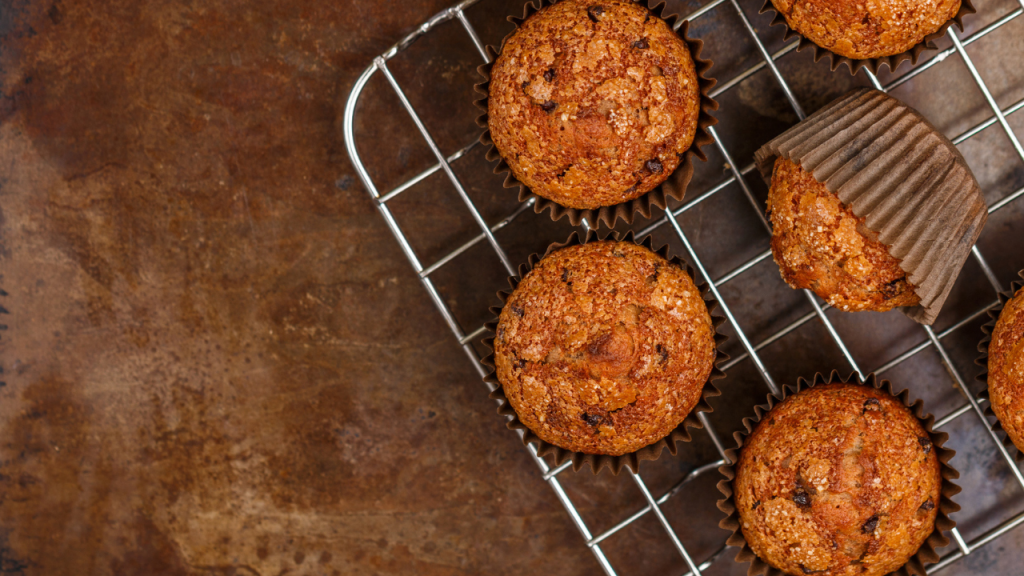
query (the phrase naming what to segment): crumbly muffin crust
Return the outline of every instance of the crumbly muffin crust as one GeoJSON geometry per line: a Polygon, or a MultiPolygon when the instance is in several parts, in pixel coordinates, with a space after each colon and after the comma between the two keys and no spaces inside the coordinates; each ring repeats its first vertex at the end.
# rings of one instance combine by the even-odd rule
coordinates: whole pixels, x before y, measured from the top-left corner
{"type": "Polygon", "coordinates": [[[992,408],[1009,437],[1018,448],[1024,451],[1024,289],[1020,289],[1004,307],[996,324],[988,350],[988,386],[992,408]]]}
{"type": "Polygon", "coordinates": [[[847,311],[888,311],[895,307],[916,305],[921,302],[898,259],[891,256],[886,245],[878,241],[878,236],[831,192],[811,174],[790,160],[780,157],[775,163],[768,201],[768,216],[773,226],[772,253],[784,280],[795,289],[810,289],[836,309],[847,311]]]}
{"type": "Polygon", "coordinates": [[[500,314],[494,345],[497,377],[520,421],[546,442],[576,452],[617,456],[632,452],[658,441],[679,426],[699,401],[716,357],[713,324],[706,305],[688,273],[650,250],[629,242],[597,241],[561,249],[541,260],[516,288],[500,314]]]}
{"type": "Polygon", "coordinates": [[[743,535],[753,551],[764,561],[792,575],[819,574],[823,576],[886,575],[908,562],[934,530],[942,482],[936,451],[920,421],[897,398],[869,386],[850,384],[822,384],[792,395],[771,410],[744,443],[736,469],[734,489],[743,535]]]}
{"type": "Polygon", "coordinates": [[[569,208],[588,209],[615,205],[637,198],[664,182],[677,167],[694,140],[698,122],[700,94],[694,61],[685,42],[644,6],[627,0],[564,0],[529,17],[506,42],[492,68],[488,102],[488,124],[494,144],[514,176],[536,194],[569,208]]]}
{"type": "Polygon", "coordinates": [[[922,42],[925,37],[936,32],[959,12],[962,0],[772,0],[772,4],[784,17],[790,27],[816,44],[833,52],[854,59],[877,58],[899,54],[922,42]]]}

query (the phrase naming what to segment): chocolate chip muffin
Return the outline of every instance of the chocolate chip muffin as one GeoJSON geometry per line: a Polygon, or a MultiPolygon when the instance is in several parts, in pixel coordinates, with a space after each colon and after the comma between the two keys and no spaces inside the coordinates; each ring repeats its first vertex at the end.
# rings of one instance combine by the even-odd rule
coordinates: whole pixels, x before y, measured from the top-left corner
{"type": "Polygon", "coordinates": [[[895,55],[907,51],[938,30],[959,12],[961,0],[875,0],[871,1],[853,0],[771,0],[774,6],[790,27],[821,47],[852,59],[869,59],[895,55]]]}
{"type": "Polygon", "coordinates": [[[665,181],[681,162],[696,134],[701,96],[694,61],[685,42],[661,19],[651,13],[644,5],[626,0],[563,0],[532,15],[507,39],[492,68],[488,100],[488,125],[493,143],[515,177],[539,196],[573,209],[589,209],[616,205],[638,198],[665,181]]]}
{"type": "Polygon", "coordinates": [[[1024,289],[1021,289],[1006,303],[996,323],[988,349],[988,374],[987,379],[992,409],[1010,438],[1018,448],[1024,451],[1024,289]]]}
{"type": "Polygon", "coordinates": [[[494,342],[496,375],[520,421],[544,441],[570,451],[617,456],[634,452],[663,438],[680,425],[699,401],[716,357],[713,323],[703,298],[687,272],[648,249],[629,242],[595,241],[558,250],[544,258],[526,275],[509,298],[500,314],[494,342]]]}
{"type": "Polygon", "coordinates": [[[899,399],[868,385],[822,383],[790,396],[767,413],[744,443],[736,468],[734,492],[744,538],[759,558],[790,575],[887,575],[907,563],[935,529],[942,484],[939,460],[928,435],[921,423],[899,399]]]}
{"type": "Polygon", "coordinates": [[[890,255],[888,247],[878,240],[878,235],[866,226],[863,218],[859,218],[820,182],[794,162],[780,157],[775,163],[768,200],[768,216],[773,226],[772,253],[784,280],[793,288],[810,289],[836,309],[847,311],[887,311],[896,307],[917,305],[920,301],[899,260],[890,255]]]}

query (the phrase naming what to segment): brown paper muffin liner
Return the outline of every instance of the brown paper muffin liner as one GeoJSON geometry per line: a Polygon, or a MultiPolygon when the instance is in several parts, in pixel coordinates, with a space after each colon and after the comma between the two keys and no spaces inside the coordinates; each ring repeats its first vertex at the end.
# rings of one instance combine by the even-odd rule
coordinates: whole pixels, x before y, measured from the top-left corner
{"type": "Polygon", "coordinates": [[[742,419],[745,431],[734,432],[737,447],[726,451],[726,464],[718,468],[725,478],[717,484],[724,497],[718,503],[718,508],[728,516],[719,523],[720,527],[733,532],[727,541],[727,545],[741,548],[736,557],[737,563],[750,562],[747,576],[785,576],[784,572],[765,562],[756,555],[747,542],[741,530],[739,513],[735,503],[732,485],[735,475],[735,466],[746,439],[755,429],[766,413],[790,395],[817,385],[838,383],[864,385],[883,391],[900,400],[922,424],[937,452],[942,480],[940,491],[940,500],[935,529],[918,550],[904,566],[892,573],[899,576],[926,576],[925,564],[937,563],[941,556],[935,551],[949,545],[950,540],[942,533],[953,529],[956,524],[949,515],[961,509],[951,498],[962,490],[951,481],[959,477],[959,472],[950,466],[949,462],[955,454],[953,450],[942,447],[949,437],[947,433],[933,431],[935,420],[932,414],[925,414],[922,400],[910,401],[909,390],[894,394],[891,382],[879,379],[872,373],[862,382],[854,373],[844,380],[837,371],[833,371],[828,378],[818,372],[810,382],[802,378],[798,379],[796,385],[788,385],[783,388],[780,397],[768,394],[766,405],[754,406],[755,416],[742,419]]]}
{"type": "MultiPolygon", "coordinates": [[[[619,218],[631,225],[636,212],[647,218],[651,217],[653,206],[665,210],[669,199],[682,200],[694,172],[694,157],[706,163],[708,158],[700,148],[715,142],[708,129],[718,122],[710,113],[718,109],[718,103],[708,95],[717,81],[706,75],[713,65],[712,61],[699,58],[704,41],[688,37],[689,22],[685,20],[676,34],[686,43],[695,64],[700,94],[698,124],[694,139],[680,164],[667,180],[639,198],[616,205],[592,209],[569,208],[535,194],[514,176],[494,144],[488,126],[488,100],[491,69],[501,50],[487,45],[490,62],[477,68],[482,80],[473,87],[482,97],[473,103],[483,112],[476,122],[484,131],[479,140],[487,148],[486,159],[496,163],[494,174],[505,174],[504,188],[519,187],[519,201],[524,202],[531,198],[535,199],[534,210],[537,215],[548,209],[553,222],[567,216],[572,226],[579,226],[584,219],[593,227],[597,228],[601,222],[611,229],[619,218]]],[[[509,15],[508,19],[518,29],[526,19],[545,7],[556,3],[560,0],[537,0],[537,7],[532,0],[525,4],[522,18],[509,15]]],[[[662,0],[637,0],[673,28],[679,17],[674,14],[664,15],[666,6],[662,0]]],[[[515,31],[503,38],[502,48],[515,31]]]]}
{"type": "Polygon", "coordinates": [[[933,324],[989,215],[977,180],[955,146],[914,109],[879,91],[862,87],[836,100],[760,148],[755,155],[756,165],[770,187],[774,162],[781,156],[801,166],[840,198],[889,247],[890,254],[899,260],[921,301],[917,306],[900,308],[908,317],[922,324],[933,324]]]}
{"type": "Polygon", "coordinates": [[[690,428],[704,428],[696,414],[703,412],[709,413],[713,411],[708,399],[722,394],[713,382],[726,376],[720,366],[730,358],[721,348],[727,337],[719,331],[719,326],[725,321],[724,317],[711,315],[719,304],[712,295],[707,282],[697,283],[692,266],[680,258],[669,254],[668,246],[654,248],[652,235],[636,242],[632,230],[623,235],[613,232],[601,236],[590,230],[583,239],[576,231],[564,242],[551,244],[543,254],[532,254],[526,263],[520,265],[518,276],[509,277],[510,290],[497,292],[503,306],[490,308],[495,318],[484,326],[490,333],[482,343],[492,351],[480,361],[489,369],[484,381],[496,386],[489,397],[499,402],[498,413],[508,419],[508,429],[524,431],[522,438],[525,445],[533,444],[540,456],[552,455],[556,466],[571,460],[574,472],[588,464],[595,475],[606,467],[610,469],[613,475],[618,475],[625,466],[636,474],[641,461],[658,459],[665,448],[673,455],[677,455],[677,443],[691,441],[690,428]],[[493,344],[500,313],[508,299],[524,277],[544,258],[560,249],[592,242],[606,240],[631,242],[646,248],[685,270],[693,280],[707,306],[714,327],[715,357],[712,370],[702,389],[701,398],[682,423],[665,437],[634,452],[616,456],[589,454],[567,450],[542,440],[520,421],[504,393],[503,388],[496,375],[493,344]]]}
{"type": "Polygon", "coordinates": [[[964,28],[962,20],[964,16],[975,14],[976,12],[971,0],[962,0],[961,6],[957,14],[945,23],[936,32],[925,37],[923,41],[904,52],[886,57],[867,59],[853,59],[840,55],[818,45],[790,27],[781,13],[776,10],[771,0],[766,0],[759,13],[773,12],[775,14],[770,26],[781,25],[785,28],[784,42],[788,42],[792,37],[799,37],[798,52],[810,47],[813,51],[814,62],[818,62],[826,56],[830,56],[830,70],[835,71],[845,63],[853,76],[863,67],[876,75],[882,64],[886,64],[893,73],[902,62],[910,60],[912,65],[916,65],[923,52],[938,50],[934,42],[946,34],[949,27],[954,24],[963,32],[964,28]]]}
{"type": "MultiPolygon", "coordinates": [[[[988,311],[990,319],[981,329],[985,336],[978,345],[978,350],[981,354],[974,362],[983,369],[976,379],[984,385],[983,391],[978,396],[990,400],[988,388],[988,351],[996,324],[1006,304],[1024,285],[1024,269],[1018,273],[1022,281],[1015,281],[1011,283],[1009,292],[1002,292],[998,294],[999,304],[988,311]]],[[[1005,431],[989,402],[986,406],[985,413],[993,418],[992,427],[994,431],[1001,432],[1003,444],[1014,457],[1018,463],[1024,462],[1024,454],[1016,446],[1005,431]]]]}

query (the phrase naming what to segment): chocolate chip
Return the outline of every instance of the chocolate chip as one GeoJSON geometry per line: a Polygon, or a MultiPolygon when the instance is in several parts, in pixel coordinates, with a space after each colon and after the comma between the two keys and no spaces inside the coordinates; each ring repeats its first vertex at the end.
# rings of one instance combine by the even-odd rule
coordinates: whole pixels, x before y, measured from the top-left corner
{"type": "Polygon", "coordinates": [[[545,81],[550,82],[555,78],[556,74],[556,73],[555,69],[551,68],[544,72],[543,77],[545,81]]]}
{"type": "Polygon", "coordinates": [[[632,47],[638,49],[649,49],[649,44],[647,38],[642,38],[632,43],[632,47]]]}
{"type": "Polygon", "coordinates": [[[650,14],[648,13],[645,17],[644,23],[646,23],[650,21],[650,14]]]}
{"type": "Polygon", "coordinates": [[[525,310],[524,309],[514,305],[511,305],[510,308],[511,312],[521,318],[523,318],[525,314],[525,310]]]}
{"type": "Polygon", "coordinates": [[[930,500],[926,500],[920,507],[920,510],[927,512],[932,510],[935,508],[935,504],[930,500]]]}
{"type": "Polygon", "coordinates": [[[798,489],[794,493],[793,497],[793,501],[799,506],[803,508],[807,508],[811,506],[811,500],[810,496],[803,488],[798,486],[798,489]]]}
{"type": "Polygon", "coordinates": [[[587,12],[588,16],[592,22],[597,23],[598,21],[598,17],[604,13],[604,7],[597,5],[588,7],[587,12]]]}
{"type": "Polygon", "coordinates": [[[567,268],[564,268],[562,273],[561,278],[563,282],[568,282],[569,272],[567,268]]]}
{"type": "Polygon", "coordinates": [[[602,422],[601,416],[597,415],[592,415],[587,413],[583,413],[582,418],[588,425],[596,427],[598,425],[602,422]]]}
{"type": "Polygon", "coordinates": [[[862,531],[866,534],[870,534],[874,532],[877,527],[880,518],[876,515],[872,515],[862,526],[862,531]]]}
{"type": "Polygon", "coordinates": [[[753,504],[751,509],[752,511],[757,509],[761,504],[761,503],[760,499],[753,504]]]}
{"type": "Polygon", "coordinates": [[[888,300],[894,298],[902,293],[901,286],[906,277],[902,277],[888,283],[882,287],[881,292],[884,298],[888,300]]]}
{"type": "Polygon", "coordinates": [[[656,345],[656,351],[661,357],[661,362],[663,363],[667,361],[669,356],[669,351],[660,344],[656,345]]]}
{"type": "Polygon", "coordinates": [[[811,570],[801,564],[800,567],[802,571],[806,574],[811,574],[822,573],[826,571],[824,570],[811,570]]]}
{"type": "Polygon", "coordinates": [[[546,112],[550,112],[554,110],[558,104],[553,101],[549,100],[540,104],[541,108],[546,112]]]}
{"type": "Polygon", "coordinates": [[[880,401],[878,399],[874,398],[870,398],[864,402],[864,407],[865,409],[873,405],[880,405],[880,401]]]}
{"type": "Polygon", "coordinates": [[[930,439],[926,437],[919,437],[918,440],[926,455],[931,452],[932,447],[932,443],[930,439]]]}
{"type": "Polygon", "coordinates": [[[663,169],[663,165],[659,159],[655,158],[655,159],[648,160],[645,164],[646,169],[653,173],[661,173],[663,169]]]}
{"type": "Polygon", "coordinates": [[[527,363],[526,359],[518,358],[516,364],[519,369],[523,369],[526,365],[527,363]]]}
{"type": "Polygon", "coordinates": [[[525,91],[528,87],[530,83],[528,81],[524,81],[521,85],[522,90],[524,90],[525,91]]]}

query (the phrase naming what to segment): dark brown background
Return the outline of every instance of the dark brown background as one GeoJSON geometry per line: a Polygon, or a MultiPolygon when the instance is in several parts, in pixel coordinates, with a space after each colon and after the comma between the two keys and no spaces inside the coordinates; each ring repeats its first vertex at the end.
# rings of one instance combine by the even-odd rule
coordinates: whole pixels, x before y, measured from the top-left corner
{"type": "MultiPolygon", "coordinates": [[[[600,568],[519,443],[495,414],[476,373],[427,297],[348,161],[340,131],[343,105],[354,80],[373,58],[451,0],[398,2],[67,0],[11,0],[0,5],[0,325],[0,365],[0,572],[18,574],[198,575],[203,574],[596,574],[600,568]]],[[[453,23],[389,63],[446,154],[470,142],[476,133],[471,89],[478,55],[453,23]]],[[[382,193],[430,165],[432,157],[378,74],[361,101],[357,123],[360,149],[382,193]]],[[[974,512],[960,520],[969,538],[1019,510],[1022,496],[982,433],[965,424],[956,446],[974,512]]],[[[393,206],[425,264],[477,233],[443,176],[437,174],[393,206]]],[[[717,276],[766,248],[766,239],[736,190],[683,218],[717,276]],[[729,237],[716,236],[722,213],[729,213],[729,237]]],[[[796,120],[764,71],[723,98],[722,133],[739,159],[796,120]]],[[[946,92],[915,80],[902,93],[948,134],[956,135],[991,115],[959,63],[935,67],[946,92]]],[[[437,275],[443,296],[468,330],[480,324],[504,275],[482,245],[437,275]]],[[[755,278],[728,286],[753,336],[767,334],[807,311],[807,304],[782,286],[769,261],[755,278]]],[[[610,558],[623,573],[659,574],[685,571],[657,523],[649,516],[607,543],[610,558]]],[[[567,474],[566,487],[595,531],[606,529],[642,504],[628,479],[567,474]]],[[[837,319],[869,369],[921,340],[923,334],[896,314],[837,319]]],[[[1004,107],[1024,95],[1019,69],[1024,23],[1019,20],[972,48],[1004,107]]],[[[722,544],[710,475],[665,511],[700,559],[722,544]]],[[[995,128],[963,147],[991,202],[1024,185],[1024,174],[995,128]]],[[[759,58],[732,13],[721,8],[698,25],[721,80],[730,78],[759,58]]],[[[812,322],[769,356],[778,380],[844,365],[833,349],[822,351],[823,328],[812,322]]],[[[863,81],[814,64],[805,53],[790,56],[785,68],[808,112],[863,81]]],[[[1023,266],[1021,203],[992,220],[982,242],[1004,284],[1023,266]]],[[[476,150],[457,171],[492,223],[516,205],[476,150]]],[[[731,372],[715,423],[725,435],[765,392],[747,361],[731,372]]],[[[653,488],[663,490],[688,470],[718,457],[705,436],[643,470],[653,488]]],[[[517,261],[569,232],[568,226],[529,213],[502,238],[517,261]]],[[[904,369],[904,380],[928,380],[935,413],[944,414],[962,402],[931,351],[904,369]]],[[[1013,573],[1017,531],[945,573],[1013,573]]],[[[469,12],[487,42],[497,42],[512,27],[502,19],[522,2],[485,0],[469,12]]],[[[944,324],[994,299],[969,263],[944,324]]],[[[979,321],[954,342],[957,363],[969,377],[979,321]]],[[[713,154],[694,186],[722,178],[722,160],[713,154]]],[[[987,23],[1014,7],[1009,0],[989,3],[987,23]]],[[[726,558],[711,574],[744,574],[726,558]]],[[[684,14],[699,2],[672,2],[684,14]]],[[[776,48],[781,31],[763,31],[776,48]]]]}

